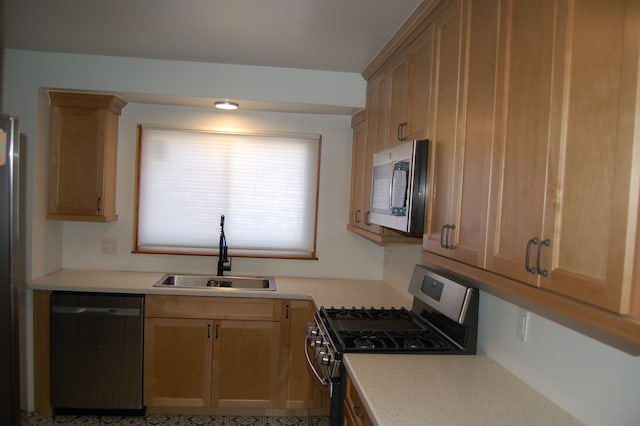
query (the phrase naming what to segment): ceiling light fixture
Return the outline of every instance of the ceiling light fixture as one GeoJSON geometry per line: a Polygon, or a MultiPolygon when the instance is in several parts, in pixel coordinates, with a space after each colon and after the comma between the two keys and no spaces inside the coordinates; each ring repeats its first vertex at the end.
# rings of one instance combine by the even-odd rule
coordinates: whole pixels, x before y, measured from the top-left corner
{"type": "Polygon", "coordinates": [[[237,103],[232,102],[228,101],[219,101],[214,104],[216,108],[220,109],[229,110],[235,110],[239,108],[239,104],[237,103]]]}

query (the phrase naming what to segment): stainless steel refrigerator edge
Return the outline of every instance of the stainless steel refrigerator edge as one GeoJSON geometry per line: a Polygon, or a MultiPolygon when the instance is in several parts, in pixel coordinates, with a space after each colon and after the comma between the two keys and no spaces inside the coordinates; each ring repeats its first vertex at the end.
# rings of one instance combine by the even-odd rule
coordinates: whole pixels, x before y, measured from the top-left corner
{"type": "Polygon", "coordinates": [[[0,114],[0,383],[0,418],[3,424],[19,425],[20,421],[19,345],[18,300],[22,278],[20,254],[19,215],[20,138],[17,118],[0,114]]]}

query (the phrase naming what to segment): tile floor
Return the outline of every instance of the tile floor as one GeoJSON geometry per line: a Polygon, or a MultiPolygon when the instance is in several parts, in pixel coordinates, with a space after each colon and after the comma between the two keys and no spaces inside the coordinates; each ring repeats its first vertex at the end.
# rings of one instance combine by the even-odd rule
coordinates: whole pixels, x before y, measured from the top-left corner
{"type": "Polygon", "coordinates": [[[91,416],[61,415],[50,418],[42,418],[38,414],[23,412],[21,426],[42,425],[81,425],[85,426],[114,425],[140,426],[144,425],[155,426],[281,426],[329,426],[328,417],[281,416],[220,416],[186,415],[175,416],[159,415],[150,415],[134,417],[120,416],[91,416]]]}

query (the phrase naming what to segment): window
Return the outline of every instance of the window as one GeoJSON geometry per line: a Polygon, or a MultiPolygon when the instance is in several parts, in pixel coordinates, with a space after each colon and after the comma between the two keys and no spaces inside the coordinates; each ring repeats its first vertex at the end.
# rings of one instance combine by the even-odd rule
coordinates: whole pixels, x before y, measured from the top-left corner
{"type": "Polygon", "coordinates": [[[315,258],[316,219],[320,146],[320,136],[288,136],[236,134],[153,128],[139,126],[138,139],[138,176],[135,251],[147,253],[204,254],[217,253],[220,229],[220,216],[225,215],[225,232],[230,254],[237,256],[293,258],[315,258]]]}

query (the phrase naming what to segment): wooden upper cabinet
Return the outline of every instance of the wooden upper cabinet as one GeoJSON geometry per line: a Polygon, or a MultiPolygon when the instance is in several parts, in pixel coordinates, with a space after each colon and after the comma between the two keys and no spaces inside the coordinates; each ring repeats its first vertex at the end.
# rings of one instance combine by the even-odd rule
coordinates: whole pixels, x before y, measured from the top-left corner
{"type": "Polygon", "coordinates": [[[551,140],[549,155],[548,187],[541,241],[549,240],[549,247],[541,251],[540,268],[548,270],[548,277],[540,276],[540,286],[619,313],[629,313],[634,279],[633,266],[637,251],[637,236],[640,177],[640,141],[638,130],[640,111],[638,100],[638,69],[640,46],[640,4],[636,1],[612,0],[606,1],[582,0],[563,3],[559,14],[557,49],[554,72],[558,82],[553,91],[550,126],[551,140]]]}
{"type": "Polygon", "coordinates": [[[365,181],[366,177],[366,162],[367,158],[366,153],[367,140],[366,138],[367,132],[365,111],[361,111],[352,118],[353,141],[352,152],[351,191],[349,226],[364,227],[364,216],[368,208],[365,202],[365,193],[367,185],[365,181]]]}
{"type": "Polygon", "coordinates": [[[435,22],[435,40],[433,119],[430,133],[432,138],[431,175],[430,185],[431,193],[423,240],[423,249],[479,267],[484,266],[489,183],[496,66],[497,18],[498,0],[459,0],[452,3],[435,22]]]}
{"type": "Polygon", "coordinates": [[[549,142],[549,128],[554,40],[555,0],[543,0],[534,2],[509,0],[504,3],[500,11],[500,23],[503,34],[500,40],[498,76],[497,105],[494,167],[491,197],[493,201],[490,216],[487,255],[487,268],[519,280],[536,284],[539,276],[530,273],[525,269],[527,245],[534,253],[537,248],[527,243],[541,237],[546,189],[545,183],[549,142]]]}
{"type": "Polygon", "coordinates": [[[405,52],[397,56],[391,63],[386,71],[388,84],[388,100],[384,106],[388,109],[387,119],[388,117],[387,132],[384,138],[384,143],[382,148],[385,149],[401,143],[407,139],[406,134],[406,130],[408,123],[407,113],[408,111],[408,65],[407,56],[405,52]]]}
{"type": "Polygon", "coordinates": [[[635,126],[638,115],[638,71],[640,14],[638,2],[589,0],[568,2],[548,0],[533,2],[511,0],[504,3],[500,11],[501,34],[498,75],[498,107],[487,255],[487,269],[619,313],[630,313],[637,240],[640,158],[637,154],[640,144],[635,126]]]}
{"type": "Polygon", "coordinates": [[[433,26],[429,26],[401,52],[392,58],[382,71],[383,79],[386,85],[381,107],[389,111],[380,115],[389,122],[385,125],[387,131],[380,149],[384,149],[401,143],[410,140],[427,138],[427,131],[429,124],[429,118],[432,83],[434,36],[433,26]]]}
{"type": "Polygon", "coordinates": [[[367,90],[367,109],[352,118],[353,136],[352,167],[351,185],[350,216],[347,228],[351,231],[370,240],[379,244],[396,243],[420,243],[420,239],[412,236],[408,236],[369,222],[370,213],[371,193],[373,166],[373,154],[384,149],[387,131],[389,109],[384,107],[388,99],[389,92],[388,75],[378,76],[369,82],[367,90]]]}
{"type": "Polygon", "coordinates": [[[406,127],[403,134],[407,140],[422,140],[428,138],[431,115],[433,88],[434,48],[434,26],[430,25],[410,44],[407,50],[407,71],[408,75],[407,88],[407,98],[406,127]]]}
{"type": "Polygon", "coordinates": [[[116,220],[117,216],[115,208],[118,117],[126,103],[117,96],[59,92],[50,91],[49,95],[51,103],[51,118],[48,219],[105,222],[116,220]]]}

